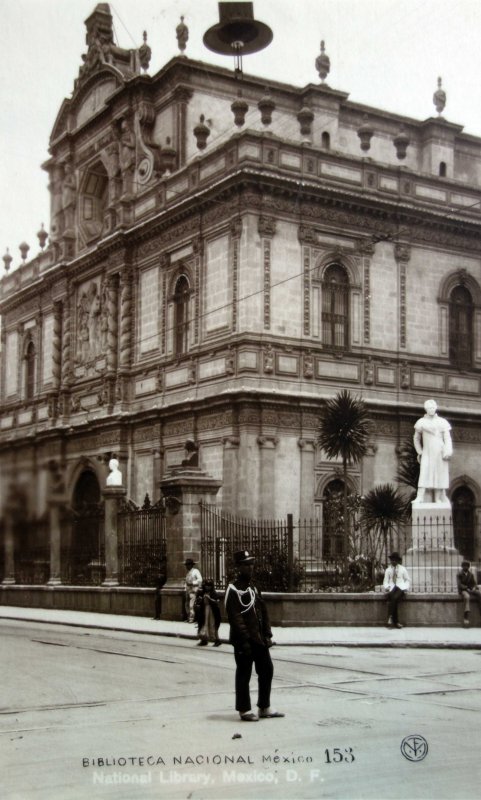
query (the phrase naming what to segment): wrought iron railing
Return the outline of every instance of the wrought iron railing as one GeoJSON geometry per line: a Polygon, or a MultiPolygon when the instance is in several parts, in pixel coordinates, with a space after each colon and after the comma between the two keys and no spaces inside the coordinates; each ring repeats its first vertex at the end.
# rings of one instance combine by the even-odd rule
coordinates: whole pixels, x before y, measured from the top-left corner
{"type": "Polygon", "coordinates": [[[141,586],[157,586],[159,582],[159,576],[165,574],[165,560],[166,556],[165,537],[165,514],[163,504],[159,503],[152,505],[147,494],[141,509],[130,502],[124,503],[118,516],[118,537],[119,581],[120,585],[141,586]]]}
{"type": "Polygon", "coordinates": [[[403,558],[410,574],[412,592],[456,592],[455,576],[463,556],[454,547],[451,519],[428,518],[406,526],[391,526],[383,530],[369,529],[358,522],[351,529],[341,555],[330,555],[326,549],[322,523],[318,520],[299,520],[294,523],[289,514],[286,520],[252,520],[233,516],[213,507],[201,504],[201,571],[204,577],[213,577],[217,588],[224,588],[234,573],[233,552],[246,548],[255,556],[254,578],[265,591],[337,592],[363,592],[380,590],[391,551],[397,551],[403,558]]]}

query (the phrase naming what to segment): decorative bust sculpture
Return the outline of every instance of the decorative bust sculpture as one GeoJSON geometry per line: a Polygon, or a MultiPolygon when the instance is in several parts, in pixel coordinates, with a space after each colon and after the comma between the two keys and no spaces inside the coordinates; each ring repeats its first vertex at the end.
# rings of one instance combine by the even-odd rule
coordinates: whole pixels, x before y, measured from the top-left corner
{"type": "Polygon", "coordinates": [[[112,458],[109,462],[110,473],[107,478],[106,483],[107,486],[122,486],[122,474],[119,468],[119,462],[116,458],[112,458]]]}
{"type": "Polygon", "coordinates": [[[448,461],[452,455],[452,442],[450,433],[451,427],[447,420],[437,415],[437,404],[432,398],[424,402],[425,415],[415,423],[414,444],[420,465],[420,472],[417,496],[414,502],[425,502],[425,490],[431,490],[434,495],[434,502],[441,503],[449,502],[445,491],[449,486],[449,478],[448,461]]]}

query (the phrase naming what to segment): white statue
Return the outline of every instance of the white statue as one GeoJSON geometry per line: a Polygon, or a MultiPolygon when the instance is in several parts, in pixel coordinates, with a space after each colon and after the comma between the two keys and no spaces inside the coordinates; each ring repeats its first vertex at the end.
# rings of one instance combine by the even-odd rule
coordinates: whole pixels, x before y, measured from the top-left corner
{"type": "Polygon", "coordinates": [[[432,398],[423,403],[426,414],[415,423],[414,444],[420,465],[420,471],[417,496],[414,502],[424,502],[425,490],[433,490],[435,503],[449,503],[445,490],[449,487],[449,478],[448,461],[452,455],[452,442],[450,433],[451,427],[447,420],[437,415],[437,404],[432,398]]]}
{"type": "Polygon", "coordinates": [[[109,462],[110,473],[107,478],[106,483],[107,486],[122,486],[122,474],[119,468],[119,462],[116,458],[112,458],[109,462]]]}

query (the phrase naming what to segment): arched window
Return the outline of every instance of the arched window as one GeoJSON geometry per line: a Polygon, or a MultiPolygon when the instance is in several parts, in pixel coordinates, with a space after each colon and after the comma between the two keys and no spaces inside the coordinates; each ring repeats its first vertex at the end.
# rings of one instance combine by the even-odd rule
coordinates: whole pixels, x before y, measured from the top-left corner
{"type": "Polygon", "coordinates": [[[458,285],[453,288],[450,295],[449,310],[449,357],[452,365],[461,368],[468,368],[472,366],[473,352],[473,303],[471,295],[469,291],[465,286],[458,285]]]}
{"type": "Polygon", "coordinates": [[[330,150],[330,135],[327,131],[323,132],[321,138],[322,148],[326,150],[330,150]]]}
{"type": "Polygon", "coordinates": [[[349,282],[346,270],[340,264],[331,264],[324,272],[322,280],[322,342],[324,347],[337,350],[345,350],[348,346],[348,324],[349,294],[349,282]]]}
{"type": "Polygon", "coordinates": [[[334,479],[326,485],[323,494],[323,524],[322,547],[322,554],[323,558],[335,558],[344,555],[345,551],[345,545],[344,526],[342,518],[343,496],[344,482],[340,479],[334,479]]]}
{"type": "Polygon", "coordinates": [[[447,170],[446,163],[442,161],[441,161],[439,165],[439,176],[442,177],[446,177],[447,172],[445,171],[447,170]]]}
{"type": "Polygon", "coordinates": [[[470,560],[475,559],[475,499],[472,491],[467,486],[461,486],[454,491],[452,497],[452,509],[454,540],[455,545],[461,556],[470,560]]]}
{"type": "Polygon", "coordinates": [[[34,343],[30,340],[25,353],[25,397],[28,401],[33,398],[35,394],[35,368],[36,356],[34,343]]]}
{"type": "Polygon", "coordinates": [[[174,294],[174,344],[175,354],[178,355],[185,353],[188,349],[189,317],[189,304],[190,288],[188,280],[185,275],[181,275],[176,282],[174,294]]]}

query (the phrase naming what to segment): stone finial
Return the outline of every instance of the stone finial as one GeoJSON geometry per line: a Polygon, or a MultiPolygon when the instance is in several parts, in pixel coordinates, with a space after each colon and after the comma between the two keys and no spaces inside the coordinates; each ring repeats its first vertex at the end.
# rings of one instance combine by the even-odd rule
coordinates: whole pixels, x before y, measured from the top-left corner
{"type": "Polygon", "coordinates": [[[140,65],[144,72],[148,69],[150,62],[152,52],[150,47],[147,43],[147,33],[145,30],[143,33],[143,43],[140,47],[138,51],[139,55],[139,61],[140,65]]]}
{"type": "Polygon", "coordinates": [[[400,129],[393,141],[396,151],[397,159],[402,160],[406,157],[406,153],[410,140],[404,129],[402,124],[400,129]]]}
{"type": "Polygon", "coordinates": [[[23,262],[25,262],[28,254],[29,249],[30,251],[30,247],[26,242],[22,242],[19,246],[20,251],[23,262]]]}
{"type": "Polygon", "coordinates": [[[184,16],[180,16],[180,22],[176,28],[176,34],[179,50],[183,56],[189,36],[189,30],[187,26],[184,22],[184,16]]]}
{"type": "Polygon", "coordinates": [[[445,107],[447,98],[446,93],[442,87],[442,78],[438,76],[438,87],[433,96],[433,102],[435,106],[437,112],[440,117],[445,107]]]}
{"type": "Polygon", "coordinates": [[[317,58],[316,57],[315,65],[322,83],[324,83],[325,80],[330,71],[330,60],[328,56],[325,52],[325,43],[323,39],[320,44],[321,51],[317,58]]]}
{"type": "Polygon", "coordinates": [[[245,100],[243,100],[241,95],[241,91],[239,89],[239,94],[237,99],[231,104],[231,109],[234,115],[234,122],[237,127],[242,127],[245,122],[245,117],[248,110],[248,105],[245,100]]]}
{"type": "Polygon", "coordinates": [[[199,150],[205,149],[207,143],[207,139],[210,134],[210,129],[205,123],[205,116],[200,114],[200,120],[198,124],[194,127],[193,132],[195,137],[197,141],[197,146],[199,150]]]}
{"type": "Polygon", "coordinates": [[[314,119],[314,114],[311,109],[307,106],[303,106],[296,116],[300,125],[300,131],[305,140],[309,140],[311,133],[312,123],[314,119]]]}
{"type": "Polygon", "coordinates": [[[44,230],[44,225],[45,224],[41,223],[41,227],[37,234],[36,234],[38,238],[41,251],[45,248],[47,237],[48,239],[48,232],[44,230]]]}
{"type": "Polygon", "coordinates": [[[261,98],[258,103],[258,107],[261,114],[261,120],[263,125],[267,126],[271,124],[272,120],[272,113],[276,107],[276,105],[269,93],[268,89],[266,87],[265,94],[261,98]]]}
{"type": "Polygon", "coordinates": [[[360,146],[363,151],[369,151],[371,143],[371,139],[374,133],[374,130],[372,126],[368,121],[368,116],[365,114],[363,117],[363,123],[358,130],[357,133],[360,140],[360,146]]]}
{"type": "Polygon", "coordinates": [[[13,259],[9,252],[9,249],[7,248],[5,253],[3,257],[2,256],[5,268],[5,272],[8,274],[10,267],[11,263],[13,259]]]}

